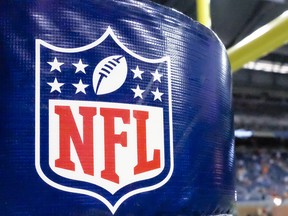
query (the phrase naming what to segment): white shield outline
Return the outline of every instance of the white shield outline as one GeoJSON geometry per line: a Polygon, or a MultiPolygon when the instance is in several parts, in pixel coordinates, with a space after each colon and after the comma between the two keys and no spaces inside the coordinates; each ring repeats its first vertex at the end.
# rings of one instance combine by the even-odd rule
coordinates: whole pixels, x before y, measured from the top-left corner
{"type": "Polygon", "coordinates": [[[125,200],[134,195],[144,192],[154,190],[161,187],[169,180],[172,175],[174,168],[173,140],[173,132],[172,109],[172,101],[171,78],[171,66],[170,57],[166,56],[158,59],[150,59],[146,58],[134,53],[121,43],[115,35],[113,31],[109,25],[105,32],[99,39],[92,43],[85,46],[80,47],[76,48],[63,48],[54,46],[40,39],[36,39],[35,54],[36,52],[35,59],[35,166],[38,173],[42,180],[51,186],[60,190],[68,192],[80,194],[84,194],[95,198],[101,201],[108,207],[112,214],[114,214],[118,208],[125,200]],[[170,169],[166,177],[161,181],[154,185],[133,190],[127,193],[123,196],[113,205],[104,197],[99,194],[92,191],[76,188],[65,186],[57,183],[49,179],[44,173],[41,168],[40,161],[40,65],[41,61],[40,56],[40,49],[41,45],[52,50],[64,53],[75,53],[84,51],[92,48],[97,46],[103,42],[108,36],[111,36],[118,46],[124,50],[127,53],[133,57],[144,62],[151,63],[158,63],[167,62],[168,82],[168,100],[169,118],[170,160],[170,169]]]}

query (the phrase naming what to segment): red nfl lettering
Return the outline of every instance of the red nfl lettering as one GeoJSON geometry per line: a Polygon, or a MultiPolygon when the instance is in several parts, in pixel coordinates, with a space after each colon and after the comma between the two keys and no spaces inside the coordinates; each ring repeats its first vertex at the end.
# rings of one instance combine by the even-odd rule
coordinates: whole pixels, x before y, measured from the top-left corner
{"type": "MultiPolygon", "coordinates": [[[[130,110],[124,109],[118,109],[99,107],[79,107],[79,113],[83,119],[83,137],[82,139],[78,130],[82,130],[77,127],[70,106],[55,106],[55,112],[59,117],[59,158],[55,162],[55,167],[61,168],[66,170],[75,171],[75,164],[71,159],[71,145],[73,145],[75,149],[84,173],[93,176],[94,174],[94,163],[97,163],[97,158],[95,158],[93,153],[94,147],[97,143],[93,143],[94,131],[93,118],[98,113],[97,110],[100,110],[100,114],[104,120],[104,159],[105,168],[101,172],[101,177],[115,183],[119,183],[119,177],[115,169],[115,145],[119,144],[123,147],[127,147],[127,132],[123,131],[119,134],[115,134],[115,118],[120,118],[124,124],[130,124],[130,110]]],[[[153,149],[153,159],[150,161],[147,160],[146,125],[146,120],[149,119],[149,111],[133,110],[133,116],[136,121],[137,141],[137,164],[134,168],[134,174],[139,174],[160,168],[160,149],[153,149]]]]}
{"type": "Polygon", "coordinates": [[[146,132],[146,121],[149,117],[149,113],[147,112],[140,111],[134,110],[133,115],[137,120],[137,143],[138,149],[137,147],[138,153],[138,163],[136,167],[135,165],[134,172],[136,174],[138,174],[147,171],[159,168],[160,166],[160,151],[161,150],[157,149],[154,150],[153,159],[152,161],[147,161],[147,157],[146,132]]]}
{"type": "Polygon", "coordinates": [[[81,139],[70,108],[69,106],[55,106],[55,113],[59,115],[60,134],[59,139],[60,147],[59,151],[61,156],[55,162],[55,166],[61,168],[69,170],[75,170],[75,164],[71,160],[70,153],[70,137],[73,142],[83,169],[84,173],[91,175],[94,175],[93,154],[93,118],[96,114],[96,109],[89,107],[79,107],[79,112],[83,117],[83,142],[81,139]]]}
{"type": "Polygon", "coordinates": [[[114,120],[116,117],[121,118],[124,124],[129,124],[130,122],[129,114],[129,110],[113,109],[105,108],[101,108],[100,114],[104,117],[104,140],[105,164],[105,168],[101,173],[101,177],[116,183],[119,183],[119,176],[116,174],[115,169],[115,143],[119,144],[123,147],[127,147],[127,132],[121,132],[121,134],[115,134],[115,129],[114,120]]]}

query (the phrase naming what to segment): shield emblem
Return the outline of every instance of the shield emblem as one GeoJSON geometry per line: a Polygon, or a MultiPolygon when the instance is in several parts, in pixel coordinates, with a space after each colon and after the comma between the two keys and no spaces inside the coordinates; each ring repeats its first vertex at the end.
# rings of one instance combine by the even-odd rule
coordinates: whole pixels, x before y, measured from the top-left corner
{"type": "Polygon", "coordinates": [[[173,172],[173,143],[170,57],[166,56],[158,59],[148,59],[134,53],[122,44],[109,26],[105,33],[96,41],[86,46],[74,48],[62,48],[54,46],[40,39],[36,39],[35,126],[35,166],[40,177],[49,185],[63,191],[91,196],[101,201],[114,213],[125,200],[134,195],[162,187],[170,178],[173,172]]]}

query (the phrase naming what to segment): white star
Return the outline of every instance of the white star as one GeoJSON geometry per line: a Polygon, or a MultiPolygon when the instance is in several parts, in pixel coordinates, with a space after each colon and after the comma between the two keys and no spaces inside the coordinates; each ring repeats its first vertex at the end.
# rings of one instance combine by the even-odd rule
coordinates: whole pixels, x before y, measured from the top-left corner
{"type": "Polygon", "coordinates": [[[61,91],[60,87],[64,85],[64,83],[58,83],[58,82],[57,78],[55,78],[53,83],[46,83],[51,86],[51,90],[50,93],[54,92],[55,91],[59,91],[57,92],[61,93],[61,91]]]}
{"type": "Polygon", "coordinates": [[[141,90],[138,84],[136,88],[137,89],[130,89],[135,93],[134,98],[139,97],[143,99],[142,94],[144,91],[145,93],[145,90],[141,90]]]}
{"type": "Polygon", "coordinates": [[[160,74],[159,73],[157,69],[156,70],[154,73],[150,73],[153,75],[153,82],[158,81],[161,83],[161,77],[164,75],[160,74]]]}
{"type": "Polygon", "coordinates": [[[163,93],[159,92],[159,90],[157,87],[156,91],[151,91],[154,96],[154,101],[158,99],[158,100],[162,102],[161,96],[165,93],[163,93]]]}
{"type": "Polygon", "coordinates": [[[79,72],[80,71],[86,74],[85,69],[86,66],[87,68],[88,64],[83,64],[81,58],[78,63],[73,63],[73,64],[76,68],[76,72],[75,73],[79,72]]]}
{"type": "Polygon", "coordinates": [[[141,71],[137,65],[136,69],[131,69],[131,70],[134,74],[134,75],[133,79],[137,78],[137,77],[141,79],[142,79],[142,76],[141,76],[144,72],[145,71],[141,71]]]}
{"type": "Polygon", "coordinates": [[[57,71],[61,72],[60,66],[61,66],[65,63],[59,62],[58,61],[56,57],[55,57],[53,62],[47,62],[50,66],[51,64],[51,68],[50,72],[52,72],[54,70],[59,70],[57,71]]]}
{"type": "Polygon", "coordinates": [[[85,95],[86,93],[85,88],[86,88],[90,85],[84,84],[83,83],[81,79],[80,79],[78,84],[72,84],[73,86],[77,88],[75,94],[79,93],[80,92],[84,93],[85,95]]]}

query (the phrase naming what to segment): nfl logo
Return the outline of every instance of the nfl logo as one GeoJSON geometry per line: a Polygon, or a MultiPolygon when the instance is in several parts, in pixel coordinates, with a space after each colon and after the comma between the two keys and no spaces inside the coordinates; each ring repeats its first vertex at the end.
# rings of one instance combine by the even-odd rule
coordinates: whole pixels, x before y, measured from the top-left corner
{"type": "Polygon", "coordinates": [[[158,59],[147,59],[136,54],[123,45],[109,26],[105,33],[95,42],[84,47],[70,48],[63,48],[57,47],[40,40],[36,40],[36,61],[35,104],[36,108],[35,133],[35,166],[40,177],[49,185],[63,191],[91,196],[101,201],[114,213],[125,200],[134,195],[160,188],[169,180],[173,172],[173,148],[170,58],[166,56],[158,59]]]}

